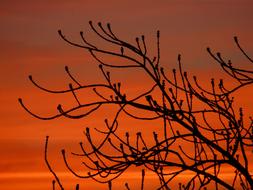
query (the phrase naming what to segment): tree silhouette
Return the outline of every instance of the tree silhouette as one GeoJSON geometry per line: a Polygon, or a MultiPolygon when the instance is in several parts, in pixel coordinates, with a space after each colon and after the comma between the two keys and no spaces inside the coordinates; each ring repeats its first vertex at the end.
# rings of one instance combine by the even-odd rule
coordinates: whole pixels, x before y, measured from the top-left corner
{"type": "MultiPolygon", "coordinates": [[[[76,43],[66,38],[59,29],[59,35],[66,42],[72,46],[87,50],[94,59],[99,63],[99,68],[106,82],[97,84],[81,84],[66,65],[65,69],[67,74],[73,82],[69,84],[69,89],[56,91],[41,86],[29,75],[30,81],[38,88],[49,93],[71,93],[75,99],[76,105],[69,109],[65,109],[59,104],[55,115],[48,117],[43,117],[34,113],[19,99],[20,104],[30,114],[38,119],[49,120],[61,117],[66,117],[72,119],[79,119],[88,116],[102,107],[114,105],[117,110],[114,118],[105,119],[105,130],[85,128],[85,142],[80,143],[81,153],[71,153],[82,158],[83,164],[89,172],[84,175],[73,170],[69,162],[66,152],[62,150],[63,159],[68,170],[75,176],[79,178],[91,178],[100,183],[108,183],[108,189],[112,189],[112,182],[132,166],[142,166],[141,177],[141,190],[145,189],[145,175],[147,171],[155,173],[160,184],[156,189],[170,189],[170,183],[180,175],[190,171],[191,175],[188,181],[179,183],[177,189],[206,189],[210,187],[214,189],[233,189],[237,188],[244,189],[253,189],[253,179],[249,163],[252,156],[253,136],[253,122],[252,117],[245,123],[243,108],[236,109],[233,96],[234,92],[253,83],[253,71],[233,66],[230,60],[226,60],[220,53],[214,53],[207,47],[207,51],[213,59],[234,82],[234,86],[229,88],[224,83],[222,79],[218,80],[212,79],[209,85],[204,86],[199,83],[196,76],[191,77],[183,70],[180,55],[178,55],[178,68],[167,73],[160,62],[160,34],[158,30],[156,37],[156,57],[148,56],[148,47],[144,36],[135,39],[135,43],[130,43],[119,38],[112,30],[109,23],[105,26],[100,23],[96,25],[89,21],[90,29],[98,38],[114,48],[111,50],[107,50],[87,41],[84,33],[80,31],[81,43],[76,43]],[[137,69],[147,75],[151,79],[150,88],[134,97],[129,96],[128,91],[121,83],[112,79],[111,74],[116,69],[137,69]],[[120,127],[119,118],[122,114],[134,119],[149,122],[154,119],[162,129],[162,134],[154,132],[151,140],[144,137],[143,131],[132,136],[127,130],[123,136],[116,131],[120,127]],[[77,92],[85,89],[92,91],[97,98],[95,102],[82,102],[77,92]],[[102,59],[104,55],[120,58],[123,62],[109,63],[102,59]],[[225,168],[230,168],[234,172],[232,179],[227,179],[221,176],[225,168]],[[91,135],[91,130],[104,136],[99,142],[95,141],[96,136],[91,135]],[[82,110],[81,115],[77,110],[82,110]]],[[[51,167],[47,158],[48,140],[47,136],[45,150],[45,161],[60,188],[64,189],[59,178],[51,167]]],[[[234,40],[238,48],[251,64],[253,61],[239,44],[236,36],[234,40]]],[[[126,181],[124,189],[132,189],[126,181]]],[[[75,189],[80,189],[78,184],[75,189]]],[[[55,180],[52,187],[55,188],[55,180]]]]}

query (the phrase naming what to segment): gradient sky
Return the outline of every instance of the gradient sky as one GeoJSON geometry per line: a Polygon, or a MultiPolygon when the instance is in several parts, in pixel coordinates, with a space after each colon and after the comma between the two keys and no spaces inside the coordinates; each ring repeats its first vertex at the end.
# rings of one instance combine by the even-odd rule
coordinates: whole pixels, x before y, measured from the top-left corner
{"type": "MultiPolygon", "coordinates": [[[[61,147],[73,149],[82,137],[82,132],[86,126],[94,126],[101,125],[103,120],[102,115],[80,121],[72,121],[64,119],[58,119],[54,121],[41,121],[31,117],[19,105],[17,100],[20,96],[35,112],[47,115],[54,112],[58,103],[69,101],[68,97],[61,97],[49,96],[35,88],[28,80],[28,75],[32,74],[37,81],[54,89],[59,89],[68,85],[68,79],[64,71],[64,66],[68,64],[81,80],[87,82],[97,80],[97,67],[89,55],[82,50],[67,46],[59,37],[56,30],[60,29],[73,40],[80,40],[78,35],[80,30],[88,31],[88,21],[107,23],[110,22],[115,32],[124,39],[134,41],[136,36],[145,34],[149,41],[152,49],[156,30],[161,30],[161,44],[162,62],[168,70],[175,66],[178,52],[182,54],[185,69],[201,76],[203,80],[207,80],[215,75],[219,69],[208,56],[205,49],[208,45],[213,49],[221,52],[226,56],[242,65],[246,62],[240,55],[233,42],[233,36],[237,35],[245,48],[253,56],[253,1],[247,0],[150,0],[135,1],[131,0],[109,0],[105,1],[91,0],[56,0],[52,1],[46,0],[0,0],[0,46],[1,82],[0,91],[1,95],[0,122],[0,186],[6,190],[23,189],[42,189],[50,186],[50,175],[47,171],[43,158],[44,142],[46,134],[51,136],[51,157],[57,161],[61,147]]],[[[249,92],[248,88],[242,103],[252,114],[249,92]]],[[[133,84],[129,77],[131,88],[136,89],[142,82],[133,84]]]]}

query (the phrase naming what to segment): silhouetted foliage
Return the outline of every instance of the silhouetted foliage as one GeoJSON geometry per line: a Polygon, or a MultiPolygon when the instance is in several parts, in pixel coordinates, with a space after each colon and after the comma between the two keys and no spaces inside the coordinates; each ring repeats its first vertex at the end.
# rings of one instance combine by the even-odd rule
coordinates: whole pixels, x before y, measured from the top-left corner
{"type": "MultiPolygon", "coordinates": [[[[216,189],[224,188],[229,189],[253,189],[253,180],[249,165],[253,143],[253,121],[250,117],[249,122],[245,122],[243,108],[236,109],[232,94],[244,87],[253,83],[253,71],[246,69],[235,67],[230,60],[226,60],[220,53],[213,53],[209,47],[207,51],[214,60],[234,82],[234,87],[228,89],[222,80],[211,79],[210,84],[203,86],[199,83],[196,76],[191,77],[183,70],[180,55],[178,55],[178,68],[166,73],[160,62],[160,34],[158,30],[156,37],[156,47],[157,55],[153,57],[148,56],[148,47],[144,36],[135,39],[136,43],[132,44],[119,38],[112,30],[109,23],[104,27],[100,22],[96,25],[89,21],[91,30],[101,39],[110,45],[114,45],[118,50],[107,50],[87,41],[83,32],[80,32],[81,42],[77,43],[71,41],[59,31],[60,38],[72,46],[87,50],[90,54],[99,64],[100,70],[106,82],[98,84],[82,84],[71,72],[69,68],[65,67],[66,72],[72,81],[69,85],[69,89],[56,91],[40,86],[30,75],[29,78],[34,85],[40,89],[49,93],[71,93],[76,101],[76,106],[66,110],[59,104],[57,108],[58,113],[50,117],[43,117],[34,113],[19,99],[20,103],[25,110],[33,116],[40,119],[47,120],[63,117],[74,119],[86,117],[104,106],[114,105],[118,110],[114,118],[105,119],[105,130],[85,128],[85,143],[80,143],[81,153],[71,153],[82,158],[83,164],[89,171],[86,175],[82,175],[72,169],[67,157],[65,150],[62,150],[62,156],[67,167],[72,174],[79,178],[91,178],[100,183],[108,183],[108,188],[112,189],[112,182],[131,166],[143,166],[141,185],[141,189],[145,189],[145,171],[152,172],[157,175],[160,184],[156,189],[170,189],[170,183],[178,176],[190,171],[192,175],[185,183],[179,183],[178,189],[205,189],[209,187],[216,189]],[[129,97],[128,92],[120,82],[112,80],[111,73],[116,69],[129,69],[135,68],[145,73],[152,81],[148,90],[134,97],[129,97]],[[127,130],[124,137],[116,133],[120,126],[118,122],[122,113],[134,119],[146,121],[157,120],[163,129],[163,134],[153,133],[152,146],[141,132],[131,136],[127,130]],[[91,102],[82,102],[76,92],[84,89],[92,90],[99,100],[91,102]],[[106,63],[103,59],[103,54],[127,60],[123,63],[106,63]],[[234,171],[232,179],[222,177],[223,167],[228,167],[234,171]],[[91,134],[91,130],[105,137],[97,143],[91,134]],[[149,117],[139,116],[141,112],[150,112],[149,117]],[[83,110],[83,114],[76,114],[76,110],[83,110]],[[103,147],[110,147],[112,151],[108,152],[103,147]],[[127,108],[135,108],[135,112],[127,108]]],[[[60,179],[52,169],[47,158],[48,137],[46,138],[45,157],[46,163],[60,188],[63,189],[60,179]]],[[[251,64],[253,61],[239,44],[236,36],[234,40],[238,48],[251,64]]],[[[126,182],[124,189],[131,189],[130,185],[126,182]]],[[[80,189],[78,184],[75,189],[80,189]]]]}

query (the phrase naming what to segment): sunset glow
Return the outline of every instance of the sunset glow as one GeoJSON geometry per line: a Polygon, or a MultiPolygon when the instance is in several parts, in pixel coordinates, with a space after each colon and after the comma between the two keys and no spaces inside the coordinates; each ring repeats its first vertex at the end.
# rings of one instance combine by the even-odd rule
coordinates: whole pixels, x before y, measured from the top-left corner
{"type": "MultiPolygon", "coordinates": [[[[83,140],[85,127],[104,129],[104,119],[114,117],[115,111],[112,107],[104,108],[86,118],[75,120],[60,118],[54,120],[44,121],[35,118],[28,114],[19,104],[18,98],[22,98],[25,104],[35,113],[44,116],[49,116],[57,113],[57,105],[62,104],[64,108],[70,107],[76,102],[71,94],[48,94],[39,90],[29,81],[28,76],[32,75],[34,80],[45,87],[56,90],[67,89],[70,81],[63,68],[67,65],[78,79],[85,84],[98,83],[104,80],[96,62],[87,51],[69,46],[59,36],[57,32],[60,28],[68,38],[76,42],[81,42],[79,33],[82,29],[87,35],[89,40],[107,47],[105,43],[101,43],[90,30],[88,23],[90,19],[95,23],[101,21],[104,25],[109,21],[116,34],[126,41],[133,42],[137,36],[145,35],[150,55],[155,54],[155,38],[157,29],[161,31],[161,63],[168,74],[177,66],[177,55],[181,53],[184,70],[188,71],[190,77],[197,75],[200,82],[205,87],[210,85],[211,78],[224,79],[227,86],[233,86],[233,82],[223,73],[220,68],[206,52],[206,48],[210,47],[214,52],[221,52],[227,59],[231,59],[233,63],[248,68],[253,68],[238,50],[233,40],[236,35],[245,49],[253,58],[253,1],[249,0],[238,1],[234,0],[205,0],[170,0],[166,1],[158,0],[125,1],[111,0],[104,1],[92,0],[76,0],[72,1],[62,0],[51,1],[47,0],[34,1],[30,0],[2,0],[0,4],[0,15],[1,26],[0,34],[1,94],[0,152],[0,189],[7,190],[37,190],[52,189],[53,176],[49,171],[44,160],[45,137],[50,135],[49,148],[49,161],[61,177],[67,189],[74,189],[74,185],[78,182],[81,188],[90,190],[107,189],[107,185],[98,184],[91,180],[78,180],[67,171],[62,158],[61,149],[65,148],[67,153],[80,151],[79,143],[83,140]]],[[[116,71],[112,76],[116,81],[121,80],[124,87],[133,96],[149,86],[150,80],[145,74],[135,70],[131,70],[127,72],[116,71]]],[[[132,135],[142,130],[148,142],[152,143],[152,131],[162,132],[162,128],[155,122],[137,122],[127,117],[122,117],[120,121],[119,134],[124,134],[127,129],[132,135]]],[[[250,121],[246,119],[253,114],[252,98],[253,92],[252,85],[245,88],[239,93],[234,93],[237,109],[243,106],[245,115],[245,123],[250,121]]],[[[140,168],[133,168],[118,179],[112,186],[116,189],[125,189],[124,184],[127,180],[133,189],[140,189],[140,168]]],[[[147,178],[146,190],[152,190],[156,184],[154,175],[147,172],[147,178]]],[[[94,94],[84,91],[79,94],[83,101],[91,101],[95,98],[94,94]]],[[[184,181],[192,173],[183,173],[172,186],[176,189],[179,181],[184,181]]],[[[73,167],[79,168],[83,172],[80,160],[73,160],[73,167]]],[[[228,178],[235,172],[229,169],[223,173],[224,178],[228,178]]],[[[109,57],[108,60],[112,62],[118,61],[114,58],[109,57]]],[[[253,160],[249,164],[253,169],[253,160]]],[[[100,140],[99,134],[96,140],[100,140]]]]}

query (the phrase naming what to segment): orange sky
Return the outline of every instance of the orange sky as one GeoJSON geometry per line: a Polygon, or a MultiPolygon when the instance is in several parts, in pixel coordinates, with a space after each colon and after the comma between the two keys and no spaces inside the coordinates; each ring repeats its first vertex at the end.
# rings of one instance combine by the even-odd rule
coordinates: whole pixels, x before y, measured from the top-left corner
{"type": "MultiPolygon", "coordinates": [[[[58,37],[57,30],[61,28],[65,35],[75,40],[80,40],[78,35],[80,30],[88,31],[88,20],[110,22],[115,32],[124,39],[134,41],[135,36],[145,34],[152,49],[156,30],[161,30],[161,50],[162,62],[168,70],[175,67],[178,52],[182,54],[184,66],[190,72],[201,75],[203,81],[213,77],[219,69],[207,54],[205,49],[208,45],[215,50],[220,51],[231,59],[244,64],[245,61],[233,43],[233,36],[237,35],[245,48],[253,55],[253,15],[252,11],[253,1],[249,0],[217,0],[174,0],[162,1],[142,0],[138,1],[128,0],[121,1],[115,0],[100,1],[96,0],[78,0],[74,1],[60,0],[51,1],[47,0],[26,0],[22,1],[16,0],[0,0],[0,46],[1,82],[0,93],[1,97],[0,120],[0,186],[6,190],[23,189],[41,189],[37,186],[49,187],[50,179],[46,174],[41,178],[32,177],[32,173],[47,172],[43,158],[44,139],[46,135],[51,135],[51,157],[56,159],[61,147],[74,148],[82,138],[82,132],[86,126],[93,126],[102,125],[103,119],[102,114],[78,121],[73,121],[65,119],[58,119],[54,121],[41,121],[31,117],[19,105],[17,100],[20,96],[35,112],[47,115],[54,112],[58,103],[70,100],[68,97],[61,97],[49,96],[35,88],[28,80],[29,73],[42,84],[55,89],[67,87],[69,81],[64,71],[64,66],[69,65],[81,81],[88,82],[100,80],[94,60],[85,52],[67,45],[58,37]],[[23,178],[19,178],[20,173],[28,174],[23,178]]],[[[133,90],[138,89],[135,78],[124,76],[129,79],[129,87],[133,90]]],[[[250,96],[245,96],[242,102],[252,113],[250,96]]],[[[245,94],[249,94],[249,88],[245,94]]]]}

